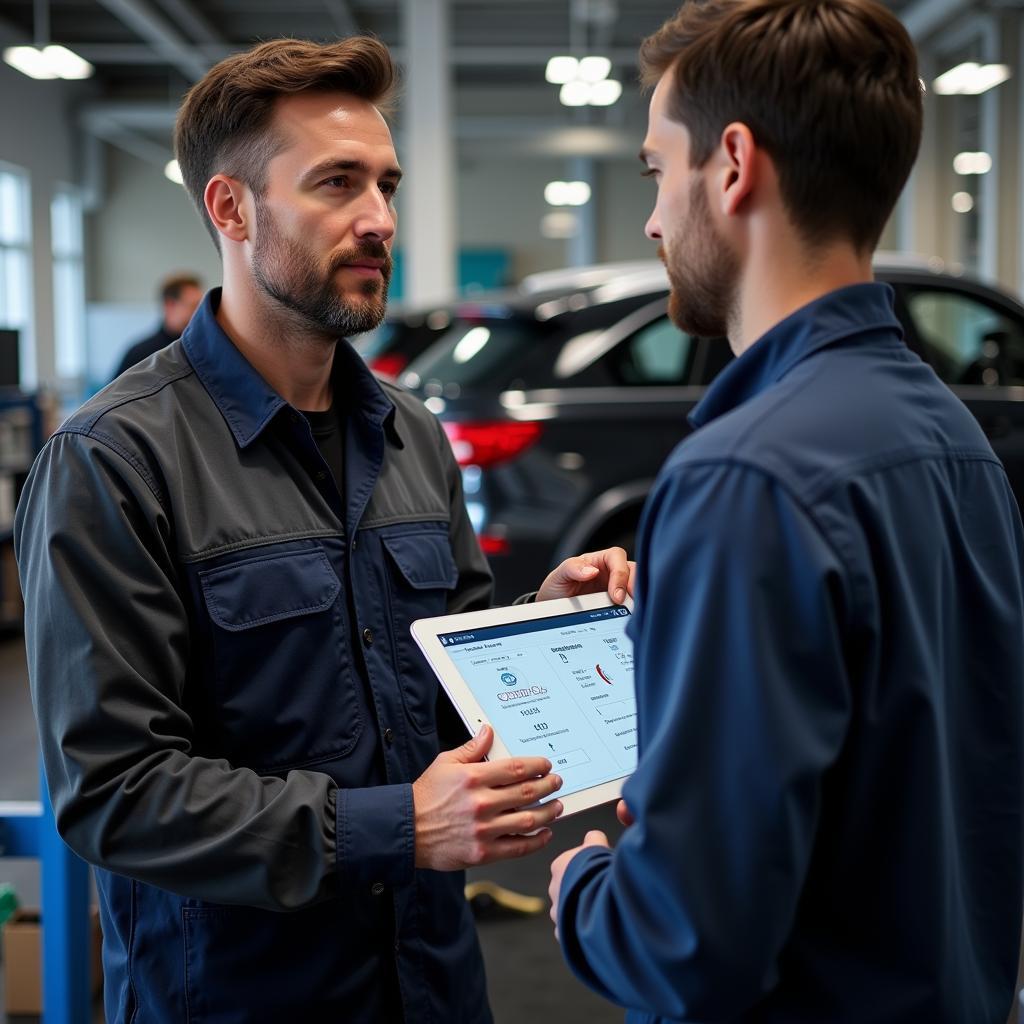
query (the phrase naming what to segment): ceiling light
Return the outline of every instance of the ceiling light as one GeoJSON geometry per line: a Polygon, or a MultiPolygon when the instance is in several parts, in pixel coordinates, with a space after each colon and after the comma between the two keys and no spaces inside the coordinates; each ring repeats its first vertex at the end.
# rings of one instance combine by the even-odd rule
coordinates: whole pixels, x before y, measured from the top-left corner
{"type": "Polygon", "coordinates": [[[586,181],[552,181],[546,185],[544,192],[545,199],[548,204],[554,206],[581,206],[586,204],[591,196],[591,187],[586,181]]]}
{"type": "Polygon", "coordinates": [[[45,80],[54,79],[58,77],[54,70],[50,66],[42,51],[32,46],[16,46],[6,48],[3,53],[4,62],[29,77],[39,80],[45,80]]]}
{"type": "Polygon", "coordinates": [[[954,194],[952,198],[951,203],[953,210],[958,213],[963,214],[969,213],[974,207],[974,198],[967,192],[960,191],[954,194]]]}
{"type": "Polygon", "coordinates": [[[64,46],[52,44],[41,48],[30,46],[18,46],[6,48],[2,54],[6,63],[30,77],[39,80],[51,80],[55,79],[78,80],[89,78],[94,70],[91,64],[64,46]]]}
{"type": "Polygon", "coordinates": [[[988,173],[992,166],[992,158],[987,152],[961,152],[954,157],[953,166],[955,173],[962,175],[979,175],[988,173]]]}
{"type": "Polygon", "coordinates": [[[610,106],[617,102],[622,93],[622,84],[616,80],[607,79],[591,85],[590,104],[596,106],[610,106]]]}
{"type": "Polygon", "coordinates": [[[586,56],[580,62],[575,76],[584,82],[593,83],[601,82],[607,78],[611,70],[611,61],[605,56],[586,56]]]}
{"type": "Polygon", "coordinates": [[[1003,64],[991,64],[981,65],[975,62],[965,62],[949,70],[934,80],[933,87],[938,95],[978,95],[1000,84],[1010,78],[1011,73],[1009,67],[1003,64]]]}
{"type": "Polygon", "coordinates": [[[164,172],[165,176],[171,181],[179,185],[183,185],[183,177],[177,159],[172,159],[165,165],[164,172]]]}
{"type": "Polygon", "coordinates": [[[578,80],[573,80],[562,85],[559,96],[560,101],[563,105],[571,107],[581,107],[589,104],[592,88],[588,83],[578,80]]]}
{"type": "Polygon", "coordinates": [[[547,63],[545,77],[549,83],[562,85],[577,78],[580,63],[575,57],[562,55],[551,57],[547,63]]]}

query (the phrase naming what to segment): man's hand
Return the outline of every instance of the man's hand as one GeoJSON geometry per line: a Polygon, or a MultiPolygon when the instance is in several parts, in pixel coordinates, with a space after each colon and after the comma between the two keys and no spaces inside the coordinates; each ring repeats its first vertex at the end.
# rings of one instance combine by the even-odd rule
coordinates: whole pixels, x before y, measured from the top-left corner
{"type": "Polygon", "coordinates": [[[617,804],[616,809],[616,816],[621,825],[628,827],[632,825],[635,820],[624,799],[620,799],[617,804]]]}
{"type": "Polygon", "coordinates": [[[539,757],[512,758],[490,762],[482,761],[493,743],[493,729],[484,725],[475,737],[457,749],[442,752],[413,785],[415,828],[415,866],[435,870],[456,870],[504,859],[518,858],[543,848],[553,835],[546,826],[562,813],[562,803],[556,799],[541,807],[521,809],[559,790],[563,780],[552,773],[550,761],[539,757]]]}
{"type": "Polygon", "coordinates": [[[551,866],[551,880],[548,891],[551,902],[550,916],[555,926],[555,939],[559,940],[557,920],[560,891],[564,874],[571,860],[583,849],[592,846],[602,846],[608,848],[610,845],[606,835],[600,831],[594,830],[587,833],[581,846],[569,849],[556,858],[551,866]]]}
{"type": "Polygon", "coordinates": [[[628,594],[633,595],[635,572],[635,562],[629,561],[625,550],[619,546],[596,552],[583,554],[565,560],[548,575],[537,593],[537,601],[596,593],[606,590],[614,603],[622,604],[628,594]]]}

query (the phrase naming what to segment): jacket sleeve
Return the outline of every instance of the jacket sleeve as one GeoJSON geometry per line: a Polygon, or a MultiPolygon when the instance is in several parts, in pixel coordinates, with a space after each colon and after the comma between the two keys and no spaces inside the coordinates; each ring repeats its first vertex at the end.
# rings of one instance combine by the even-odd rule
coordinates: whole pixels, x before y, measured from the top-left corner
{"type": "Polygon", "coordinates": [[[613,851],[589,847],[571,861],[562,884],[558,913],[564,956],[582,981],[620,1005],[680,1020],[720,1020],[736,1018],[774,985],[777,959],[795,916],[819,820],[823,775],[839,754],[850,719],[851,696],[841,637],[850,602],[843,565],[808,513],[779,485],[757,470],[735,465],[701,465],[669,469],[656,486],[641,532],[636,616],[630,627],[635,644],[640,758],[623,794],[635,818],[613,851]]]}
{"type": "Polygon", "coordinates": [[[280,779],[193,754],[193,726],[183,701],[190,655],[189,613],[173,558],[172,526],[145,465],[112,441],[66,431],[49,440],[32,469],[16,513],[15,542],[23,593],[29,674],[47,780],[61,834],[72,849],[93,864],[186,896],[280,910],[295,909],[370,879],[398,884],[412,878],[411,794],[408,786],[378,787],[368,802],[364,790],[340,791],[326,774],[296,769],[280,779]]]}

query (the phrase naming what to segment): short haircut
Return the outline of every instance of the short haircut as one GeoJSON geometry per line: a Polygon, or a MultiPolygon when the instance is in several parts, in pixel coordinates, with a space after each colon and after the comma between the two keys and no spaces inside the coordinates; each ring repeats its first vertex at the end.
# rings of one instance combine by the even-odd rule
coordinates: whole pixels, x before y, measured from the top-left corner
{"type": "Polygon", "coordinates": [[[913,42],[899,20],[876,0],[691,0],[642,44],[640,59],[643,84],[651,89],[667,71],[674,77],[667,110],[691,135],[691,166],[702,167],[719,143],[724,128],[733,121],[745,124],[776,165],[782,198],[796,228],[811,246],[846,238],[861,252],[874,250],[919,151],[923,117],[922,86],[913,42]]]}
{"type": "Polygon", "coordinates": [[[279,39],[267,42],[217,63],[188,93],[178,114],[175,130],[175,151],[186,188],[219,250],[219,236],[206,211],[203,197],[208,180],[219,172],[241,180],[259,196],[265,190],[267,162],[285,146],[285,140],[269,128],[276,101],[284,96],[308,92],[338,92],[364,99],[386,111],[395,83],[395,69],[387,47],[372,37],[356,36],[325,45],[297,39],[279,39]]]}
{"type": "Polygon", "coordinates": [[[176,274],[165,279],[160,283],[159,294],[162,302],[176,301],[180,299],[184,291],[190,287],[202,290],[202,283],[198,276],[190,274],[176,274]]]}

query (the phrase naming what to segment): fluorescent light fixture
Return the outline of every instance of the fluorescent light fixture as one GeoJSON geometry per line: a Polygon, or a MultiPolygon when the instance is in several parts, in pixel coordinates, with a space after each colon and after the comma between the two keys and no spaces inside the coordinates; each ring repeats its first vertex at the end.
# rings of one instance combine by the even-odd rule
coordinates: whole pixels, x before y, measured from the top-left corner
{"type": "Polygon", "coordinates": [[[94,69],[92,65],[64,46],[52,44],[41,49],[31,46],[17,46],[6,48],[3,53],[4,61],[17,70],[36,80],[51,80],[55,79],[78,80],[89,78],[93,73],[94,69]]]}
{"type": "Polygon", "coordinates": [[[960,214],[965,214],[970,212],[974,207],[974,198],[967,192],[962,191],[955,193],[952,197],[951,204],[954,211],[960,214]]]}
{"type": "Polygon", "coordinates": [[[616,80],[607,79],[591,85],[590,104],[596,106],[612,106],[622,95],[622,84],[616,80]]]}
{"type": "Polygon", "coordinates": [[[953,68],[936,78],[933,83],[934,91],[940,95],[978,95],[1008,80],[1011,75],[1009,67],[1003,64],[991,64],[981,65],[975,62],[965,62],[953,68]]]}
{"type": "Polygon", "coordinates": [[[548,204],[554,206],[581,206],[586,204],[591,196],[591,189],[589,183],[582,181],[552,181],[546,185],[544,192],[545,199],[548,204]]]}
{"type": "Polygon", "coordinates": [[[992,158],[987,152],[961,152],[954,157],[953,166],[955,173],[962,175],[979,175],[988,173],[992,166],[992,158]]]}
{"type": "Polygon", "coordinates": [[[171,181],[179,185],[183,185],[183,177],[177,159],[172,159],[165,165],[164,172],[165,176],[171,181]]]}
{"type": "Polygon", "coordinates": [[[585,82],[592,83],[601,82],[607,78],[611,70],[611,62],[608,58],[601,56],[587,56],[581,60],[575,77],[585,82]]]}
{"type": "Polygon", "coordinates": [[[560,101],[563,105],[571,107],[579,107],[589,105],[592,87],[588,83],[578,80],[573,80],[562,85],[559,96],[560,101]]]}
{"type": "Polygon", "coordinates": [[[547,64],[545,76],[548,83],[563,85],[577,78],[580,62],[573,56],[559,55],[550,58],[547,64]]]}
{"type": "Polygon", "coordinates": [[[66,80],[83,80],[92,76],[94,69],[92,64],[85,60],[69,49],[60,45],[52,44],[45,47],[42,52],[45,59],[54,70],[59,78],[66,80]]]}
{"type": "Polygon", "coordinates": [[[543,237],[550,239],[566,239],[574,237],[578,230],[578,222],[577,215],[570,211],[552,211],[544,215],[541,222],[541,233],[543,237]]]}
{"type": "Polygon", "coordinates": [[[50,66],[41,50],[31,46],[13,46],[5,49],[3,53],[4,61],[12,67],[31,78],[39,80],[48,80],[58,78],[57,74],[50,66]]]}

